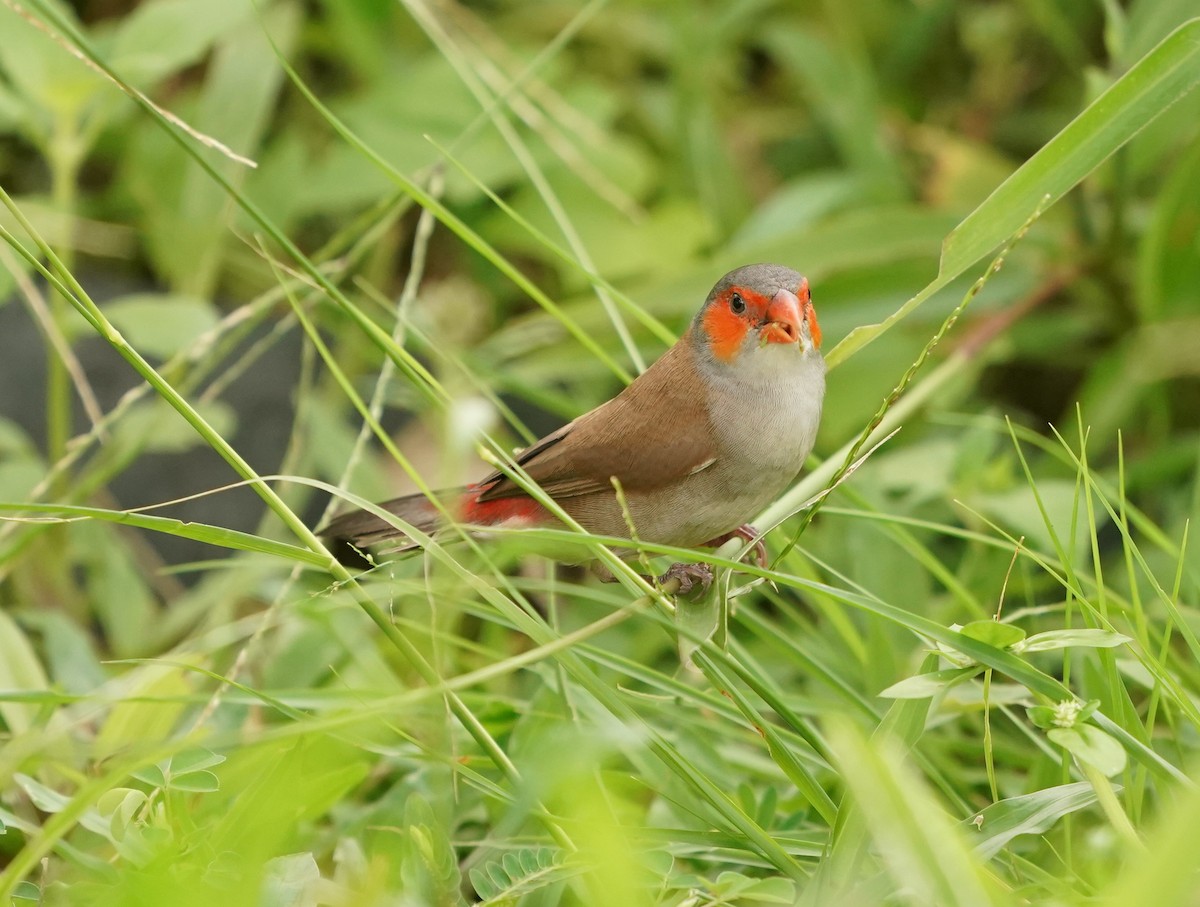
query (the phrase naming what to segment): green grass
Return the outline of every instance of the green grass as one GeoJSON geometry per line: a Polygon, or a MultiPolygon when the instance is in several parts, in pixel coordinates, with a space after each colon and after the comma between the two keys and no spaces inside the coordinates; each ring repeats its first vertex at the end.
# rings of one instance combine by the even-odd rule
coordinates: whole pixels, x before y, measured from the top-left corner
{"type": "Polygon", "coordinates": [[[0,420],[0,901],[58,904],[852,904],[1193,903],[1196,863],[1200,563],[1189,526],[1199,510],[1195,365],[1200,27],[1184,3],[1052,5],[853,3],[837,13],[756,2],[703,10],[691,3],[492,4],[487,14],[440,4],[153,2],[107,20],[81,22],[56,3],[0,4],[1,291],[26,304],[49,350],[42,434],[0,420]],[[371,507],[403,481],[424,490],[457,483],[479,457],[508,470],[540,409],[565,420],[606,398],[664,350],[720,272],[751,260],[780,260],[808,274],[827,340],[830,391],[818,451],[802,478],[764,515],[771,567],[738,566],[736,545],[704,554],[644,546],[645,559],[709,559],[720,579],[704,601],[672,601],[573,526],[476,538],[452,531],[360,574],[339,566],[312,531],[315,501],[371,507]],[[253,531],[173,516],[178,500],[127,510],[108,489],[149,458],[201,447],[225,459],[228,479],[169,496],[216,499],[248,486],[264,504],[253,531]],[[296,337],[301,358],[289,446],[280,463],[253,462],[226,392],[242,373],[264,381],[266,356],[296,337]],[[138,385],[105,411],[74,354],[98,338],[120,354],[138,385]],[[532,553],[570,542],[607,561],[621,581],[607,586],[532,553]],[[168,569],[145,544],[149,533],[202,542],[212,558],[168,569]],[[92,277],[124,268],[151,276],[157,289],[97,302],[92,277]]]}

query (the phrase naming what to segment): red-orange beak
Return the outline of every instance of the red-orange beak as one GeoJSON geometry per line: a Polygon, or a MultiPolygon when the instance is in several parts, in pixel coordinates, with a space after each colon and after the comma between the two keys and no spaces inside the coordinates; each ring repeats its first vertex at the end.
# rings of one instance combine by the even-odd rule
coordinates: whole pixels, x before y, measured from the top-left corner
{"type": "Polygon", "coordinates": [[[772,298],[766,312],[766,323],[761,330],[760,336],[765,343],[796,343],[800,338],[801,325],[803,316],[801,302],[795,293],[782,288],[772,298]]]}

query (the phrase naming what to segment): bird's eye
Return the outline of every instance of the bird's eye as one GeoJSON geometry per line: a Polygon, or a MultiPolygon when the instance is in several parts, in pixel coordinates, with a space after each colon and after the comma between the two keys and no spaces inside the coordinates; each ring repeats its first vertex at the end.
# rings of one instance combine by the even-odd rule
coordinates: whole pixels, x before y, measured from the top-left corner
{"type": "Polygon", "coordinates": [[[746,308],[746,304],[741,295],[735,292],[731,295],[729,303],[730,309],[733,313],[739,315],[745,312],[746,308]]]}

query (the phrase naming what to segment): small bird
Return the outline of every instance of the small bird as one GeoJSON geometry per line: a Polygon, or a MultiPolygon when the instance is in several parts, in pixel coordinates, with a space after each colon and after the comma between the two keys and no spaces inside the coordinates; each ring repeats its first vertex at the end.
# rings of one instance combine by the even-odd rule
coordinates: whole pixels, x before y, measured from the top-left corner
{"type": "MultiPolygon", "coordinates": [[[[788,267],[756,263],[729,272],[716,283],[689,327],[675,345],[615,397],[521,451],[514,459],[534,482],[589,533],[629,538],[631,522],[640,540],[678,547],[717,546],[737,536],[753,542],[761,565],[766,553],[754,528],[745,524],[792,484],[815,442],[825,389],[825,364],[819,349],[821,337],[806,278],[788,267]],[[628,505],[627,519],[613,487],[617,479],[628,505]]],[[[496,472],[462,490],[438,494],[462,523],[480,528],[560,525],[559,520],[504,473],[496,472]]],[[[369,512],[356,511],[335,518],[321,534],[360,548],[405,536],[397,527],[369,512]]],[[[423,494],[391,499],[380,506],[423,532],[433,532],[445,522],[442,512],[423,494]]],[[[680,595],[712,581],[706,565],[676,564],[658,580],[678,577],[680,595]]],[[[597,571],[605,580],[612,577],[602,567],[597,571]]]]}

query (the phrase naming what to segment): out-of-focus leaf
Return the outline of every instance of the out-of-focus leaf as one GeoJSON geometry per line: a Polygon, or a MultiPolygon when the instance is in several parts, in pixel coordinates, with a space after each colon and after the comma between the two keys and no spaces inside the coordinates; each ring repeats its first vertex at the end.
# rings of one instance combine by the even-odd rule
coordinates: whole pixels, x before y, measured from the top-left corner
{"type": "Polygon", "coordinates": [[[1193,315],[1195,308],[1195,288],[1200,282],[1200,255],[1196,254],[1200,239],[1200,224],[1196,217],[1196,199],[1192,189],[1200,183],[1200,143],[1196,143],[1174,166],[1168,174],[1155,200],[1151,216],[1138,248],[1135,302],[1144,319],[1152,321],[1167,317],[1193,315]]]}
{"type": "Polygon", "coordinates": [[[829,35],[804,26],[792,27],[773,23],[763,38],[781,66],[794,77],[808,96],[815,115],[830,132],[848,169],[858,174],[878,200],[897,199],[904,196],[904,184],[896,156],[888,151],[881,125],[884,119],[872,62],[856,40],[838,40],[829,35]]]}
{"type": "Polygon", "coordinates": [[[56,689],[71,693],[84,694],[97,689],[108,677],[98,660],[93,647],[94,640],[87,630],[74,622],[63,612],[46,610],[25,614],[22,618],[24,624],[38,631],[45,654],[47,670],[56,689]]]}
{"type": "MultiPolygon", "coordinates": [[[[170,278],[172,289],[200,297],[209,296],[222,266],[222,250],[230,240],[228,226],[232,207],[224,189],[193,164],[187,153],[156,132],[137,146],[127,168],[132,187],[145,209],[147,245],[160,270],[170,278]]],[[[283,73],[264,29],[285,55],[291,46],[298,26],[298,8],[289,4],[276,4],[263,14],[221,34],[194,107],[184,112],[192,127],[215,137],[238,153],[253,156],[274,110],[283,73]]],[[[238,183],[245,179],[247,167],[220,158],[214,165],[238,183]]]]}
{"type": "Polygon", "coordinates": [[[904,679],[881,691],[878,695],[883,698],[902,699],[919,699],[931,697],[962,681],[980,673],[983,669],[977,665],[971,667],[948,669],[935,672],[915,675],[904,679]]]}
{"type": "Polygon", "coordinates": [[[44,477],[46,468],[40,458],[34,455],[16,455],[5,453],[0,461],[0,500],[25,500],[44,477]]]}
{"type": "Polygon", "coordinates": [[[297,853],[273,858],[266,864],[262,887],[262,897],[260,903],[267,907],[307,907],[318,902],[313,894],[313,887],[321,881],[320,869],[312,853],[297,853]]]}
{"type": "Polygon", "coordinates": [[[0,131],[8,131],[17,129],[24,121],[28,111],[25,103],[17,94],[4,85],[0,84],[0,131]]]}
{"type": "MultiPolygon", "coordinates": [[[[43,31],[37,28],[8,5],[0,5],[0,66],[16,90],[29,102],[24,119],[30,135],[47,149],[53,134],[53,121],[58,118],[68,121],[97,96],[112,89],[108,81],[82,64],[43,31]]],[[[44,0],[73,23],[76,18],[67,5],[56,0],[44,0]]]]}
{"type": "Polygon", "coordinates": [[[25,880],[17,883],[12,892],[12,898],[15,900],[30,901],[38,904],[42,903],[42,896],[41,891],[35,883],[25,880]]]}
{"type": "Polygon", "coordinates": [[[97,802],[97,809],[101,815],[109,817],[109,834],[116,843],[124,840],[129,827],[136,814],[147,801],[148,797],[143,791],[127,788],[113,788],[106,792],[97,802]]]}
{"type": "Polygon", "coordinates": [[[719,266],[732,268],[753,260],[776,261],[794,266],[812,277],[843,269],[858,268],[911,258],[930,259],[956,221],[952,215],[908,205],[888,205],[860,208],[822,220],[810,228],[762,238],[759,242],[742,244],[736,252],[724,253],[718,262],[719,266]]]}
{"type": "Polygon", "coordinates": [[[725,247],[731,251],[767,243],[784,233],[792,233],[809,229],[822,220],[845,209],[854,203],[864,201],[864,188],[860,177],[841,171],[827,171],[803,176],[783,185],[767,198],[730,239],[725,247]]]}
{"type": "MultiPolygon", "coordinates": [[[[196,448],[202,441],[194,429],[165,401],[157,398],[139,403],[126,412],[114,431],[115,443],[140,453],[179,453],[196,448]]],[[[236,414],[228,404],[218,401],[198,401],[194,406],[209,424],[224,437],[232,435],[236,422],[236,414]]]]}
{"type": "Polygon", "coordinates": [[[164,77],[198,61],[220,35],[240,20],[247,19],[254,9],[240,0],[156,0],[138,5],[122,20],[114,36],[108,61],[114,70],[127,82],[138,87],[149,87],[164,77]]]}
{"type": "MultiPolygon", "coordinates": [[[[0,688],[9,691],[37,691],[47,689],[48,682],[34,649],[24,631],[5,610],[0,609],[0,688]]],[[[30,728],[38,711],[38,705],[0,701],[0,713],[12,734],[20,734],[30,728]]]]}
{"type": "Polygon", "coordinates": [[[1089,764],[1106,776],[1111,777],[1123,771],[1127,762],[1126,752],[1120,743],[1100,728],[1087,724],[1080,724],[1073,727],[1060,727],[1052,728],[1047,731],[1048,738],[1066,749],[1081,761],[1089,764]]]}
{"type": "MultiPolygon", "coordinates": [[[[435,52],[394,58],[392,66],[375,87],[329,107],[370,147],[400,171],[413,174],[441,157],[426,135],[444,147],[451,147],[461,130],[478,114],[480,107],[445,58],[435,52]],[[420,91],[394,91],[394,85],[421,85],[420,91]]],[[[498,133],[489,126],[474,136],[468,147],[455,151],[455,156],[483,183],[498,189],[520,178],[521,169],[498,133]]],[[[318,192],[325,198],[336,192],[339,181],[348,180],[350,193],[374,183],[394,190],[391,180],[363,160],[361,153],[346,147],[344,151],[325,155],[322,159],[338,165],[334,168],[316,168],[312,174],[313,185],[305,188],[305,192],[318,192]]],[[[477,199],[478,190],[452,168],[447,173],[447,194],[452,198],[477,199]]],[[[543,150],[538,159],[545,165],[552,157],[543,150]]]]}
{"type": "Polygon", "coordinates": [[[174,729],[176,722],[186,707],[185,697],[192,691],[183,669],[173,665],[145,665],[137,668],[127,677],[132,683],[125,698],[118,702],[108,714],[100,729],[96,742],[97,752],[103,757],[119,753],[131,746],[144,746],[167,739],[174,729]]]}
{"type": "Polygon", "coordinates": [[[942,256],[941,275],[957,274],[974,264],[1016,232],[1047,199],[1052,204],[1137,132],[1200,82],[1200,18],[1180,27],[1140,61],[1008,179],[947,238],[942,256]]]}
{"type": "Polygon", "coordinates": [[[833,366],[876,338],[1014,234],[1040,209],[1054,202],[1133,136],[1200,83],[1200,19],[1185,24],[1164,40],[1002,184],[945,239],[937,278],[882,323],[857,328],[826,357],[833,366]]]}
{"type": "Polygon", "coordinates": [[[194,342],[198,336],[213,328],[220,320],[215,307],[207,300],[180,295],[163,295],[146,293],[125,296],[104,305],[105,314],[135,348],[145,355],[166,359],[194,342]]]}
{"type": "Polygon", "coordinates": [[[1190,0],[1134,0],[1125,12],[1122,46],[1113,49],[1122,65],[1130,66],[1182,24],[1196,14],[1196,5],[1190,0]]]}
{"type": "Polygon", "coordinates": [[[85,584],[99,620],[115,654],[121,657],[145,654],[147,644],[153,631],[155,614],[158,609],[156,598],[146,581],[145,572],[134,558],[132,552],[111,529],[97,522],[83,522],[70,526],[74,562],[83,565],[85,584]]]}
{"type": "MultiPolygon", "coordinates": [[[[26,774],[18,772],[13,775],[13,780],[26,794],[34,805],[41,811],[54,814],[63,811],[71,802],[71,795],[63,793],[26,774]]],[[[80,824],[92,831],[103,834],[107,831],[107,822],[96,809],[90,808],[84,813],[80,820],[80,824]]]]}
{"type": "MultiPolygon", "coordinates": [[[[1033,490],[1027,485],[1020,485],[1008,491],[980,494],[968,499],[970,505],[1002,525],[1016,536],[1026,536],[1031,546],[1043,551],[1054,551],[1051,530],[1041,516],[1033,490]]],[[[1069,543],[1072,514],[1075,508],[1075,487],[1073,481],[1048,479],[1038,483],[1037,491],[1048,514],[1054,534],[1063,546],[1069,543]]],[[[1081,549],[1087,542],[1087,538],[1077,532],[1077,542],[1081,549]]],[[[1105,520],[1105,512],[1097,510],[1097,520],[1105,520]]]]}

